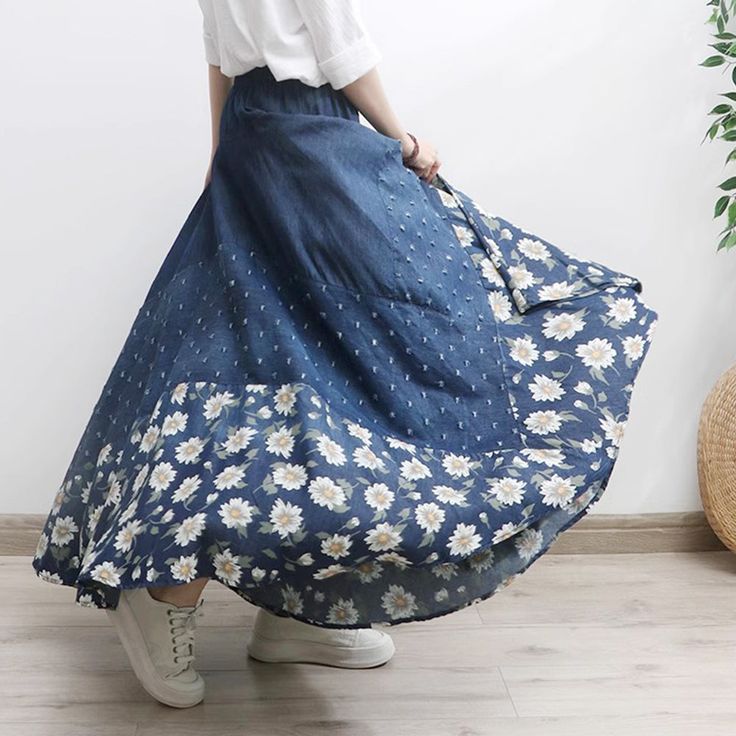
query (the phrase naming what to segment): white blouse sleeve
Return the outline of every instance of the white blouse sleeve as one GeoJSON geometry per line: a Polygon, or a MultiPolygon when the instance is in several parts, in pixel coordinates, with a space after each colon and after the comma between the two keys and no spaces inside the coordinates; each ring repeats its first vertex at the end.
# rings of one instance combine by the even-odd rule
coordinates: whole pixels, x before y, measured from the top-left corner
{"type": "Polygon", "coordinates": [[[319,67],[334,89],[339,89],[354,81],[372,69],[381,60],[381,54],[369,36],[363,24],[357,0],[295,0],[314,45],[319,67]]]}
{"type": "Polygon", "coordinates": [[[211,65],[218,66],[221,64],[217,37],[215,16],[212,4],[212,0],[199,0],[199,4],[203,15],[203,37],[206,61],[211,65]]]}

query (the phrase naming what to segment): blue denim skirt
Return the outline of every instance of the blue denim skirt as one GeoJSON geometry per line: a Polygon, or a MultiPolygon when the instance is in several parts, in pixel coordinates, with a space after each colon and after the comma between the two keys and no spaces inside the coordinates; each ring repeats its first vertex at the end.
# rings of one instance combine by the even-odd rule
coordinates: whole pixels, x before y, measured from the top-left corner
{"type": "Polygon", "coordinates": [[[220,581],[245,599],[270,611],[326,627],[355,627],[427,619],[458,610],[504,587],[546,551],[560,532],[582,518],[607,487],[622,441],[634,382],[648,350],[658,315],[641,300],[639,279],[574,255],[484,209],[440,176],[428,185],[403,165],[400,143],[360,124],[357,112],[341,91],[275,79],[265,67],[237,77],[225,105],[211,182],[199,196],[155,278],[103,389],[52,505],[33,563],[40,578],[75,588],[79,605],[114,609],[121,589],[185,583],[204,576],[220,581]]]}

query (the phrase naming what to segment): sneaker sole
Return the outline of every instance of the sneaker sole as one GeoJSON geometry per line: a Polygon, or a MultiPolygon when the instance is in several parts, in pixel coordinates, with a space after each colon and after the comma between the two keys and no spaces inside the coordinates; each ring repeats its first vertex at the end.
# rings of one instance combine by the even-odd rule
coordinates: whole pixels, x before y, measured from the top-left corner
{"type": "Polygon", "coordinates": [[[377,667],[389,661],[395,652],[395,647],[391,638],[386,636],[381,645],[361,648],[331,646],[327,644],[294,639],[286,640],[273,640],[253,632],[247,646],[249,656],[261,662],[276,663],[311,663],[341,668],[358,669],[377,667]]]}
{"type": "Polygon", "coordinates": [[[168,706],[176,708],[187,708],[196,705],[204,699],[204,691],[195,699],[164,686],[159,675],[150,659],[144,638],[131,607],[122,594],[116,610],[106,610],[108,617],[112,622],[135,674],[140,684],[149,695],[158,701],[168,706]]]}

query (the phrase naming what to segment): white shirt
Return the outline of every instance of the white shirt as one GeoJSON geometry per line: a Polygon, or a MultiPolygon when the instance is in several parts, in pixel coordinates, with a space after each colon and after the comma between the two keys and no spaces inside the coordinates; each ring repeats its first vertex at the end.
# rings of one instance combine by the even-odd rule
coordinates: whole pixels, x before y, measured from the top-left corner
{"type": "Polygon", "coordinates": [[[357,0],[198,0],[203,16],[203,30],[206,61],[219,67],[224,75],[231,77],[242,74],[256,67],[267,65],[277,80],[297,79],[310,86],[317,87],[329,82],[335,89],[340,89],[372,69],[382,56],[368,35],[361,18],[357,0]]]}

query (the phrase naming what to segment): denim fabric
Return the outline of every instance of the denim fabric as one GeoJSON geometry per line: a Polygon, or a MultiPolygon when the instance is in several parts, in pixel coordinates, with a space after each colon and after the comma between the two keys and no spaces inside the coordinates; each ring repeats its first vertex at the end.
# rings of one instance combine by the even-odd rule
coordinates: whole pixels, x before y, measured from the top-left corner
{"type": "Polygon", "coordinates": [[[657,314],[640,299],[640,280],[600,264],[581,259],[489,212],[440,177],[429,185],[403,166],[399,142],[364,127],[343,92],[274,79],[265,67],[237,78],[225,105],[211,182],[198,199],[158,273],[104,387],[54,502],[32,564],[45,580],[75,586],[80,605],[116,607],[120,588],[181,583],[205,576],[217,579],[257,605],[322,626],[361,626],[430,618],[461,608],[502,588],[547,550],[558,534],[585,514],[609,482],[624,431],[634,381],[648,350],[657,314]]]}

